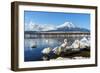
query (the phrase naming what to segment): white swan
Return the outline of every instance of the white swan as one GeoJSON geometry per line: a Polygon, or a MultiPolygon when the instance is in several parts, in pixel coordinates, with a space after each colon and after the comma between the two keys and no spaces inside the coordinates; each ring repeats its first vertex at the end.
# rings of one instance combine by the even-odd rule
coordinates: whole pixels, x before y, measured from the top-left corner
{"type": "Polygon", "coordinates": [[[79,48],[80,46],[80,41],[79,40],[75,40],[73,44],[72,42],[71,48],[79,48]]]}
{"type": "Polygon", "coordinates": [[[80,47],[83,48],[91,46],[90,45],[89,39],[88,41],[86,37],[83,37],[80,41],[80,47]]]}
{"type": "Polygon", "coordinates": [[[60,47],[66,48],[67,46],[67,39],[64,39],[64,43],[60,45],[62,46],[60,47]]]}
{"type": "Polygon", "coordinates": [[[52,49],[49,47],[48,48],[44,48],[42,51],[43,54],[49,54],[50,53],[52,49]]]}
{"type": "Polygon", "coordinates": [[[50,59],[49,54],[51,52],[51,48],[49,46],[48,48],[44,48],[41,52],[43,53],[43,55],[42,59],[45,61],[50,59]]]}
{"type": "Polygon", "coordinates": [[[67,46],[67,39],[64,39],[64,43],[59,46],[60,47],[56,47],[52,50],[55,54],[59,55],[61,52],[65,52],[64,51],[67,46]]]}
{"type": "Polygon", "coordinates": [[[52,50],[53,52],[54,53],[57,55],[59,55],[62,51],[61,47],[56,47],[52,50]]]}

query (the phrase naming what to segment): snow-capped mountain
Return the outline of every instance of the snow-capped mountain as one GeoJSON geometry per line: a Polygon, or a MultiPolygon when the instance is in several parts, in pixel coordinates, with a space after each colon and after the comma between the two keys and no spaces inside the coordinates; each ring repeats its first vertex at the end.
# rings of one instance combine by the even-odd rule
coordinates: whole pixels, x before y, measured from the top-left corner
{"type": "Polygon", "coordinates": [[[56,27],[58,28],[75,28],[75,25],[71,22],[66,22],[63,24],[56,27]]]}
{"type": "Polygon", "coordinates": [[[44,25],[40,24],[36,24],[32,22],[28,23],[30,24],[25,24],[25,31],[45,31],[54,30],[55,28],[56,27],[52,25],[42,24],[44,25]]]}
{"type": "Polygon", "coordinates": [[[89,32],[89,30],[84,28],[81,28],[77,26],[71,22],[65,22],[62,24],[57,26],[44,24],[43,25],[35,24],[31,22],[24,27],[29,29],[25,29],[25,31],[29,31],[42,32],[89,32]]]}
{"type": "Polygon", "coordinates": [[[75,25],[71,22],[65,22],[64,24],[57,26],[55,30],[50,30],[47,32],[90,32],[90,30],[83,28],[81,28],[75,25]]]}

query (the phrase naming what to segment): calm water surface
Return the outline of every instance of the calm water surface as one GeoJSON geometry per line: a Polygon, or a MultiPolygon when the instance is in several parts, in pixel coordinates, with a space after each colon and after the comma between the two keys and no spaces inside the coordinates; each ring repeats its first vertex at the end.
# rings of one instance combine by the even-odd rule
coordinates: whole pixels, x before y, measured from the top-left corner
{"type": "MultiPolygon", "coordinates": [[[[28,39],[30,38],[25,39],[24,46],[24,61],[41,61],[43,56],[44,55],[40,52],[45,48],[50,47],[53,49],[55,47],[60,46],[63,42],[64,39],[67,39],[68,40],[68,44],[69,46],[73,43],[75,39],[81,39],[82,37],[78,38],[34,38],[28,39]],[[32,46],[36,46],[34,47],[32,49],[32,46]]],[[[52,58],[53,53],[51,52],[50,56],[51,55],[52,58]]]]}

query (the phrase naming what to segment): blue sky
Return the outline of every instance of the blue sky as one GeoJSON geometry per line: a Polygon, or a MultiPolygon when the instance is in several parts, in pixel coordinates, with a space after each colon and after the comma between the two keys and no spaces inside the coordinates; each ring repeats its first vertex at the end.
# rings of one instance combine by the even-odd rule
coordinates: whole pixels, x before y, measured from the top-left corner
{"type": "Polygon", "coordinates": [[[67,21],[70,22],[71,22],[77,26],[83,28],[91,29],[90,28],[90,14],[76,13],[68,13],[54,12],[46,12],[32,11],[24,11],[24,20],[25,24],[30,24],[28,23],[32,22],[36,24],[43,25],[45,24],[57,26],[62,24],[67,21]]]}

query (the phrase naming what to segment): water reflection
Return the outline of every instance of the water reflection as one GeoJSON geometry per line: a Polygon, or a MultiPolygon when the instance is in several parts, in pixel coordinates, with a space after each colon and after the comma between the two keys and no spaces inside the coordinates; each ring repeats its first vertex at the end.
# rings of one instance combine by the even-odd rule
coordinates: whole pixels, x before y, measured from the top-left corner
{"type": "MultiPolygon", "coordinates": [[[[65,39],[69,39],[67,40],[68,42],[69,47],[74,41],[76,38],[75,38],[73,37],[67,37],[65,38],[37,38],[33,39],[35,38],[31,39],[33,38],[29,39],[25,39],[24,46],[24,61],[41,61],[42,59],[43,54],[41,52],[44,48],[49,47],[53,49],[53,48],[58,46],[62,44],[64,40],[65,39]]],[[[83,37],[81,37],[77,38],[78,40],[79,38],[79,40],[83,37]]],[[[49,57],[52,57],[52,53],[50,54],[51,56],[49,57]]]]}

